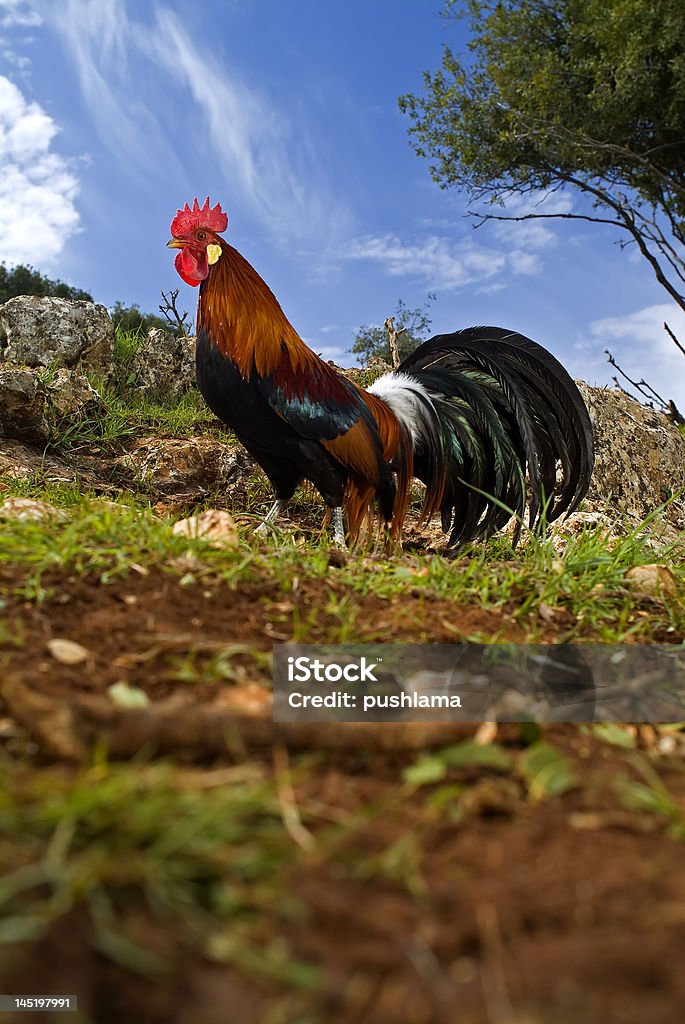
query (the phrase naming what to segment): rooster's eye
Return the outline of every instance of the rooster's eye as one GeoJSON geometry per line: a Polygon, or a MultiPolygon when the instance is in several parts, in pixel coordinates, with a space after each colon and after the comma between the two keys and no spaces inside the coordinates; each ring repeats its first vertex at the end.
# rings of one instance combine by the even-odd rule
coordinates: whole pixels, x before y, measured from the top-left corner
{"type": "Polygon", "coordinates": [[[201,231],[197,233],[197,238],[200,242],[206,240],[207,236],[205,232],[201,231]]]}

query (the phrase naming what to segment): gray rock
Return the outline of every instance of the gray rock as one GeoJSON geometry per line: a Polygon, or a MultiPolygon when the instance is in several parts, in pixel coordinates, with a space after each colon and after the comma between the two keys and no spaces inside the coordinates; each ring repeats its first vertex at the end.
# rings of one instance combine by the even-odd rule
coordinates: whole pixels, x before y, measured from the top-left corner
{"type": "Polygon", "coordinates": [[[0,437],[11,438],[42,446],[47,442],[49,430],[45,414],[46,389],[36,373],[26,369],[9,368],[0,370],[0,437]]]}
{"type": "Polygon", "coordinates": [[[46,383],[48,412],[53,420],[66,418],[71,420],[88,419],[104,414],[106,407],[98,391],[94,389],[84,375],[61,367],[50,378],[46,383]]]}
{"type": "Polygon", "coordinates": [[[195,379],[195,338],[175,337],[171,332],[152,327],[136,353],[132,363],[132,374],[135,387],[147,393],[162,395],[166,397],[175,398],[186,392],[193,386],[195,379]]]}
{"type": "Polygon", "coordinates": [[[33,367],[48,366],[57,363],[64,367],[78,367],[104,374],[110,374],[114,335],[112,322],[104,306],[85,301],[73,301],[56,297],[16,296],[0,307],[0,345],[4,359],[11,363],[33,367]]]}

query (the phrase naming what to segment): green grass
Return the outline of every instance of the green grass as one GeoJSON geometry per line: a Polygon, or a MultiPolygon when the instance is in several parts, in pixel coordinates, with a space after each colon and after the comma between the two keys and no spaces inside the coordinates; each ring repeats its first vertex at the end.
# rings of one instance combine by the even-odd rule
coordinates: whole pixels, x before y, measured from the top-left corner
{"type": "Polygon", "coordinates": [[[248,974],[287,981],[290,985],[310,987],[316,982],[315,970],[290,958],[284,945],[265,933],[264,915],[286,919],[292,912],[284,878],[297,850],[284,826],[276,784],[261,764],[254,762],[222,770],[215,784],[210,773],[188,771],[181,780],[171,763],[115,765],[99,761],[75,774],[27,770],[0,754],[3,783],[0,795],[0,949],[11,950],[15,943],[38,940],[55,922],[77,908],[86,908],[98,951],[133,972],[158,979],[169,969],[164,959],[127,934],[125,911],[134,907],[156,919],[165,930],[176,930],[179,944],[195,947],[213,960],[232,962],[248,974]]]}
{"type": "MultiPolygon", "coordinates": [[[[103,400],[103,410],[90,418],[54,417],[49,421],[50,435],[50,447],[55,451],[70,454],[80,449],[96,446],[102,451],[119,451],[124,442],[145,433],[182,437],[195,436],[207,432],[213,422],[213,418],[199,392],[195,388],[182,395],[172,403],[166,402],[163,395],[145,394],[136,390],[132,363],[144,337],[139,331],[124,331],[116,329],[113,351],[113,373],[108,380],[93,376],[90,382],[103,400]]],[[[43,379],[48,383],[56,368],[45,369],[43,379]]]]}
{"type": "Polygon", "coordinates": [[[625,574],[631,567],[656,561],[647,538],[637,531],[608,544],[602,534],[589,528],[568,541],[564,554],[559,556],[550,539],[533,538],[515,551],[501,538],[468,550],[454,562],[435,555],[371,555],[365,550],[353,551],[342,565],[331,569],[327,536],[312,541],[283,534],[271,537],[267,546],[253,537],[253,518],[241,518],[241,543],[237,550],[217,550],[202,541],[190,541],[172,534],[173,518],[155,516],[148,504],[132,495],[113,502],[79,492],[78,486],[47,483],[41,477],[19,481],[5,479],[5,487],[12,493],[45,499],[69,513],[65,523],[10,520],[3,525],[0,561],[25,567],[24,595],[37,599],[43,591],[42,579],[47,570],[97,574],[104,580],[130,572],[132,564],[161,567],[167,572],[183,574],[173,563],[189,550],[204,574],[228,580],[234,585],[269,579],[290,595],[295,577],[335,583],[326,605],[311,608],[314,616],[325,610],[338,621],[337,636],[353,641],[358,627],[356,596],[370,594],[401,602],[404,595],[439,597],[455,604],[506,611],[528,632],[529,640],[537,639],[543,627],[537,615],[540,606],[569,613],[573,620],[564,639],[584,638],[606,643],[685,631],[685,553],[675,548],[658,556],[673,570],[680,590],[675,597],[645,600],[626,583],[625,574]]]}

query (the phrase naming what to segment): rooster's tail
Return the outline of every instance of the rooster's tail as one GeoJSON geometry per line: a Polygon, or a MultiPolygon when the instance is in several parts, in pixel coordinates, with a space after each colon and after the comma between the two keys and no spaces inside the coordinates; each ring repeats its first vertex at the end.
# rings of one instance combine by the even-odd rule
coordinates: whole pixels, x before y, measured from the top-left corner
{"type": "Polygon", "coordinates": [[[413,474],[427,486],[421,518],[428,518],[439,510],[450,548],[501,529],[514,512],[520,523],[529,504],[529,525],[534,530],[544,516],[548,522],[576,509],[589,487],[594,460],[591,422],[583,400],[570,375],[548,351],[522,335],[499,328],[479,327],[429,339],[407,358],[397,370],[382,377],[367,390],[391,409],[411,439],[413,474]]]}

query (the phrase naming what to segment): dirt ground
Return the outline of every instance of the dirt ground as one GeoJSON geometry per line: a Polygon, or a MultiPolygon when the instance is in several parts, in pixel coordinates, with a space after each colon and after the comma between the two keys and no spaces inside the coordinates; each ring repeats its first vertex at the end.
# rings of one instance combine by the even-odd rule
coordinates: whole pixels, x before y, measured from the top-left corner
{"type": "MultiPolygon", "coordinates": [[[[421,733],[380,751],[372,734],[334,749],[319,732],[319,767],[294,783],[297,806],[315,808],[320,818],[360,821],[331,856],[316,847],[302,851],[284,884],[289,902],[264,923],[265,941],[283,941],[296,959],[320,968],[323,985],[314,992],[296,994],[277,978],[267,982],[229,965],[209,963],[138,900],[128,908],[128,925],[141,942],[164,957],[168,972],[154,981],[116,965],[94,949],[89,918],[83,910],[67,915],[35,948],[14,948],[0,971],[4,991],[34,991],[39,965],[42,991],[78,992],[81,1020],[98,1022],[292,1024],[444,1024],[675,1024],[685,1018],[685,850],[657,816],[622,810],[605,780],[626,769],[621,751],[570,725],[547,731],[586,781],[557,798],[532,802],[514,778],[497,779],[486,769],[473,766],[453,770],[449,780],[469,787],[458,819],[438,806],[427,812],[430,787],[415,791],[401,785],[402,771],[422,746],[421,733]],[[404,850],[397,865],[388,862],[387,850],[404,850]],[[377,873],[360,872],[359,864],[383,864],[377,873]]],[[[273,642],[291,638],[294,619],[316,604],[325,609],[323,582],[305,580],[289,601],[270,579],[234,590],[211,579],[183,587],[178,576],[152,568],[112,581],[53,573],[42,581],[49,595],[42,604],[11,599],[2,612],[9,628],[2,652],[5,703],[0,734],[5,751],[66,772],[82,758],[98,733],[108,729],[114,752],[127,758],[151,737],[122,712],[116,720],[103,711],[106,688],[123,678],[146,692],[156,707],[173,711],[174,729],[154,735],[158,751],[173,753],[208,774],[224,765],[227,751],[212,741],[210,720],[235,711],[262,723],[247,736],[245,756],[272,764],[268,674],[250,654],[235,653],[233,680],[216,682],[203,671],[214,655],[232,642],[268,652],[273,642]],[[88,650],[87,660],[75,665],[57,663],[46,646],[55,636],[76,640],[88,650]],[[199,734],[205,746],[198,766],[199,734]]],[[[491,611],[408,594],[401,606],[379,597],[358,597],[358,615],[379,637],[449,642],[478,631],[520,640],[522,627],[507,610],[491,611]]],[[[666,766],[660,776],[685,813],[685,773],[681,761],[666,766]]],[[[497,740],[514,751],[521,745],[520,728],[502,725],[497,740]]],[[[286,729],[277,739],[297,759],[302,744],[290,744],[286,729]]],[[[331,628],[330,614],[323,609],[318,621],[323,639],[331,628]]],[[[552,622],[544,639],[555,640],[566,624],[552,622]]],[[[14,570],[5,567],[2,584],[12,586],[14,570]]]]}

